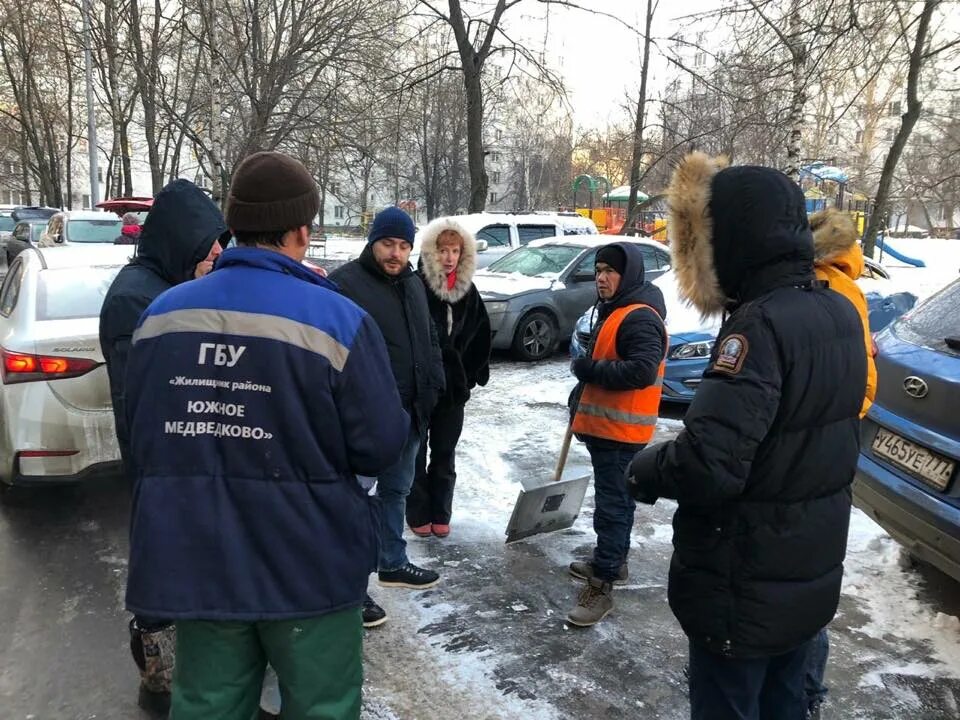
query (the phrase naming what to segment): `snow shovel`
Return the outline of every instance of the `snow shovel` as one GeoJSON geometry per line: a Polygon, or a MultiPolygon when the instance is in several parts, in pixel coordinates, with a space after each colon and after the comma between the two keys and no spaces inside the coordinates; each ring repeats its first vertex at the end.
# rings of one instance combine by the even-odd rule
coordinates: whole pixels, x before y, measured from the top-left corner
{"type": "Polygon", "coordinates": [[[551,532],[571,527],[579,514],[591,474],[561,480],[573,434],[571,421],[567,426],[563,443],[553,479],[539,486],[521,490],[506,530],[506,544],[538,534],[551,532]]]}

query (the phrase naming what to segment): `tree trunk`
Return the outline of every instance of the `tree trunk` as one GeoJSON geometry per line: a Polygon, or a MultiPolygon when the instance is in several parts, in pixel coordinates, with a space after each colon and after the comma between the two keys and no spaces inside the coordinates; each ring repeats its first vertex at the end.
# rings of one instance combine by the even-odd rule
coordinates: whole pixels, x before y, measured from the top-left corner
{"type": "Polygon", "coordinates": [[[788,48],[791,56],[792,78],[792,91],[789,124],[790,129],[787,147],[787,162],[785,172],[794,182],[799,182],[804,114],[807,93],[805,82],[807,59],[807,52],[801,33],[801,0],[792,0],[790,19],[790,41],[788,48]]]}
{"type": "Polygon", "coordinates": [[[464,86],[467,103],[467,135],[468,163],[470,179],[470,196],[468,212],[472,213],[481,212],[485,209],[489,180],[484,164],[485,156],[482,133],[483,125],[483,101],[480,68],[464,66],[464,86]]]}
{"type": "Polygon", "coordinates": [[[152,194],[157,194],[163,186],[164,169],[160,160],[156,126],[157,111],[156,92],[156,78],[158,74],[157,61],[159,37],[159,26],[162,9],[159,2],[155,3],[153,23],[150,34],[151,39],[150,56],[146,57],[140,32],[141,26],[141,17],[139,0],[130,0],[130,35],[133,42],[136,74],[143,111],[143,123],[151,175],[152,194]]]}
{"type": "Polygon", "coordinates": [[[642,60],[640,95],[638,101],[634,125],[633,142],[633,150],[630,175],[630,190],[628,200],[626,221],[620,232],[624,232],[635,225],[639,212],[639,206],[637,202],[640,180],[641,167],[643,156],[643,138],[645,119],[645,108],[651,39],[650,35],[652,22],[654,13],[653,0],[647,0],[645,23],[643,61],[642,60]]]}
{"type": "Polygon", "coordinates": [[[874,210],[869,219],[863,237],[863,251],[866,256],[872,257],[876,238],[882,220],[886,214],[891,186],[896,168],[911,133],[921,113],[922,105],[918,97],[918,88],[925,50],[928,31],[932,14],[940,0],[925,0],[917,28],[915,43],[910,56],[907,81],[907,108],[901,119],[901,123],[884,163],[875,197],[874,210]]]}

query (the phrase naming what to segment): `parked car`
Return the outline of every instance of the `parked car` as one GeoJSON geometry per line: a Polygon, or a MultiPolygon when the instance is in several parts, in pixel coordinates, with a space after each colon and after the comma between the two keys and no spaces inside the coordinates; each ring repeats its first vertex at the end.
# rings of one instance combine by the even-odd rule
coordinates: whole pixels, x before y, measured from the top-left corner
{"type": "Polygon", "coordinates": [[[14,261],[0,289],[0,349],[2,380],[0,387],[0,490],[7,492],[13,486],[76,482],[102,469],[112,468],[119,459],[108,379],[98,335],[100,305],[114,277],[130,257],[131,247],[108,245],[46,248],[22,253],[14,261]]]}
{"type": "Polygon", "coordinates": [[[960,280],[956,281],[900,318],[876,338],[879,383],[876,400],[861,426],[861,450],[854,489],[854,502],[908,550],[912,556],[935,566],[960,582],[960,450],[960,423],[957,409],[960,405],[960,280]]]}
{"type": "Polygon", "coordinates": [[[595,258],[597,249],[613,241],[631,242],[640,246],[651,277],[668,271],[670,259],[667,250],[657,242],[624,237],[591,235],[572,235],[535,240],[514,250],[475,274],[474,281],[485,303],[493,333],[492,346],[497,349],[511,349],[518,358],[528,361],[542,360],[552,354],[561,340],[569,336],[578,317],[596,300],[595,277],[595,258]]]}
{"type": "Polygon", "coordinates": [[[38,243],[39,247],[50,247],[63,244],[94,243],[112,243],[121,232],[122,222],[120,218],[111,213],[92,211],[61,211],[51,217],[38,243]]]}
{"type": "Polygon", "coordinates": [[[44,219],[32,219],[17,223],[11,236],[7,241],[5,251],[7,267],[11,266],[15,258],[22,252],[31,246],[36,247],[47,223],[44,219]]]}
{"type": "Polygon", "coordinates": [[[5,251],[8,268],[15,257],[27,247],[31,245],[35,245],[39,242],[39,238],[46,226],[48,219],[60,211],[53,208],[34,206],[19,207],[12,212],[12,217],[16,224],[10,238],[6,241],[5,251]]]}
{"type": "MultiPolygon", "coordinates": [[[[670,344],[665,371],[662,399],[668,402],[687,403],[691,402],[707,367],[720,325],[720,317],[702,317],[679,298],[675,276],[671,271],[654,280],[664,294],[667,310],[667,327],[670,337],[670,344]]],[[[866,258],[865,270],[857,282],[867,298],[870,328],[874,332],[880,331],[893,320],[912,308],[916,302],[916,296],[908,292],[891,292],[889,273],[878,263],[866,258]]],[[[573,357],[582,357],[586,352],[595,320],[589,308],[577,321],[571,340],[570,351],[573,357]]]]}
{"type": "Polygon", "coordinates": [[[12,216],[13,211],[18,207],[13,205],[0,205],[0,248],[9,238],[16,223],[12,216]]]}
{"type": "Polygon", "coordinates": [[[598,235],[598,230],[592,220],[572,212],[562,213],[537,212],[525,214],[503,213],[479,213],[457,216],[456,220],[475,235],[478,241],[478,268],[485,267],[514,249],[524,246],[537,239],[576,235],[598,235]]]}

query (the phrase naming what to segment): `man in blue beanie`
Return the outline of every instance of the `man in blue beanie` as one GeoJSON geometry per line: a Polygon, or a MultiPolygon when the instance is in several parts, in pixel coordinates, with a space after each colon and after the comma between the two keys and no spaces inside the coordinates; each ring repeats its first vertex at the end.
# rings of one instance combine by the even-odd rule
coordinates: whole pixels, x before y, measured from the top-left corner
{"type": "MultiPolygon", "coordinates": [[[[382,502],[381,535],[378,579],[381,586],[423,589],[435,586],[439,578],[436,572],[416,566],[408,560],[403,536],[406,503],[414,478],[417,453],[433,409],[444,388],[444,372],[436,331],[431,320],[425,287],[408,260],[414,244],[415,228],[409,216],[398,207],[388,207],[377,214],[370,229],[367,244],[359,258],[336,269],[330,276],[344,294],[372,316],[385,339],[392,368],[403,405],[411,417],[411,427],[400,461],[377,477],[377,493],[382,502]]],[[[386,613],[367,596],[364,606],[364,625],[371,628],[386,621],[386,613]]]]}

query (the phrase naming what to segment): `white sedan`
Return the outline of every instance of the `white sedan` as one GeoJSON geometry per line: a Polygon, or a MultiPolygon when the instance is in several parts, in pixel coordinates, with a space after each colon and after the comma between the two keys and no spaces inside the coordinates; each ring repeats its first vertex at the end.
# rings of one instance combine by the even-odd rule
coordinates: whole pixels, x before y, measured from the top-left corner
{"type": "Polygon", "coordinates": [[[104,296],[118,271],[128,261],[133,249],[129,246],[98,245],[33,248],[20,254],[10,268],[0,290],[0,355],[2,359],[2,384],[0,388],[0,492],[16,485],[34,485],[76,482],[89,475],[117,466],[119,456],[107,372],[99,342],[99,314],[104,296]]]}

